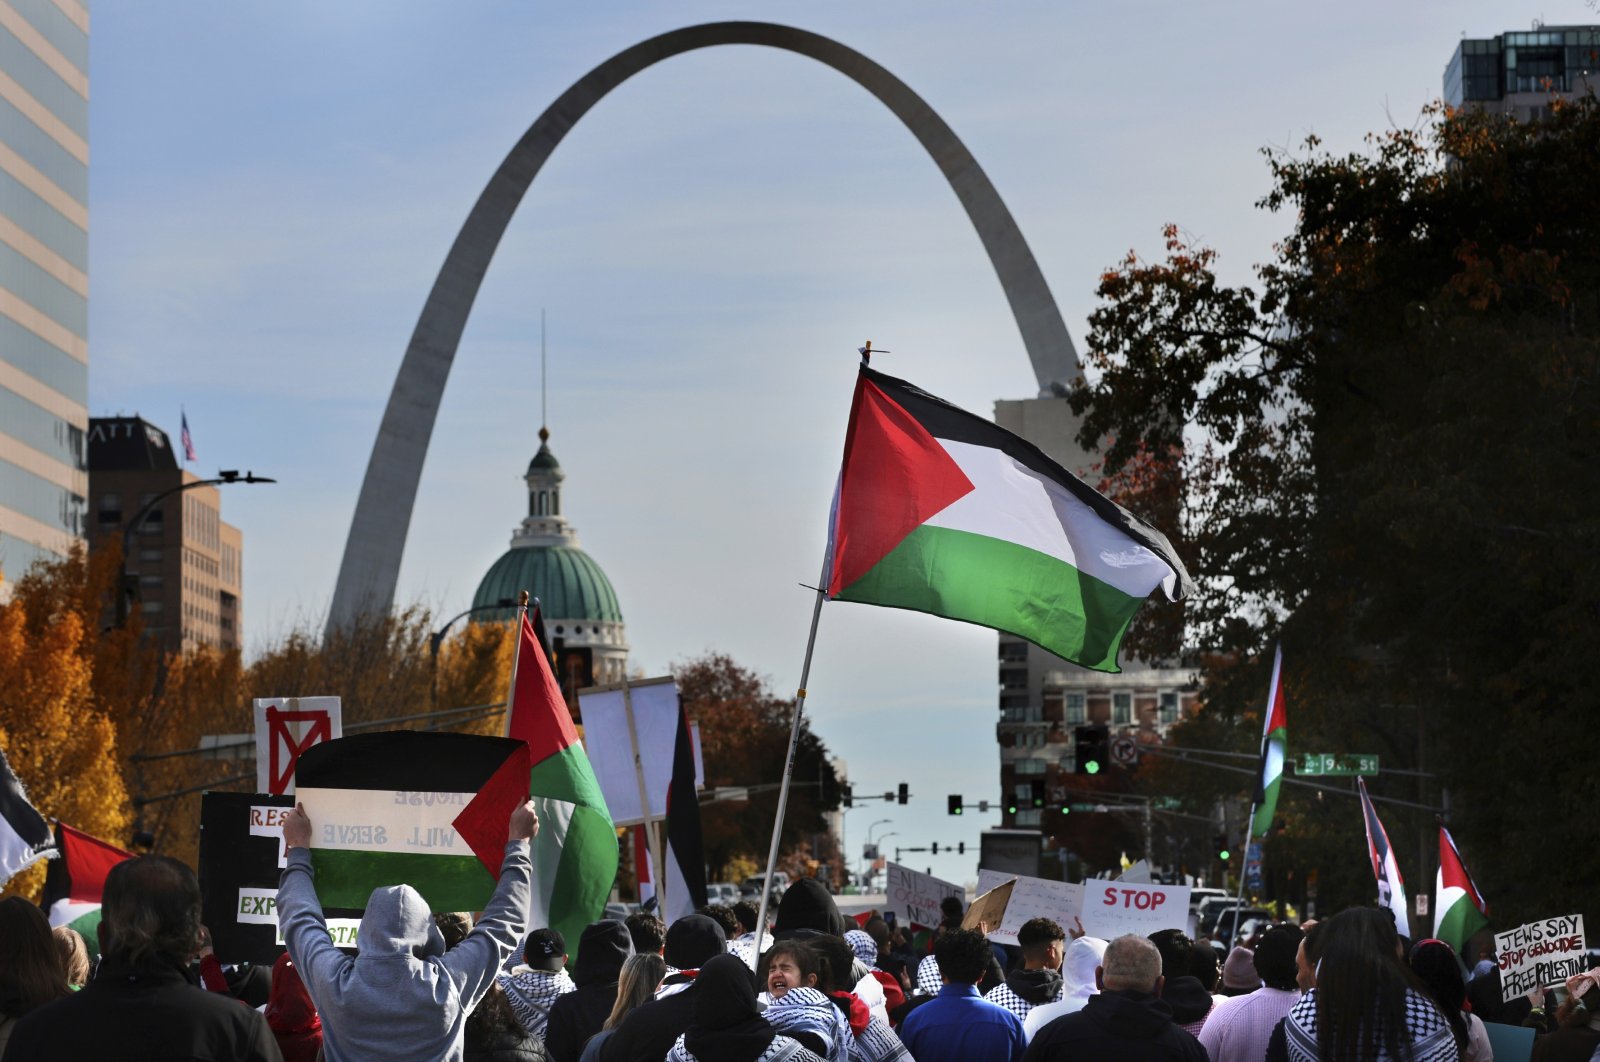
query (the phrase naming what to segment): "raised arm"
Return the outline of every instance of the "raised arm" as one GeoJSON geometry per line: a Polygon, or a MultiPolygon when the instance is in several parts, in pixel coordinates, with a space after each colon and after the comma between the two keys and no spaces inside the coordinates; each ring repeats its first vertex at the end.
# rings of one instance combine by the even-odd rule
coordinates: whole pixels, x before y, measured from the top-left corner
{"type": "Polygon", "coordinates": [[[332,982],[343,965],[353,961],[332,944],[315,887],[309,849],[312,832],[311,823],[302,806],[298,805],[284,817],[283,830],[287,854],[286,866],[280,873],[277,907],[280,931],[314,1001],[321,1007],[325,1002],[315,999],[318,987],[332,982]]]}
{"type": "Polygon", "coordinates": [[[515,947],[526,930],[531,896],[531,864],[530,843],[539,830],[539,821],[531,800],[513,810],[510,820],[499,880],[492,897],[470,934],[439,960],[458,988],[464,1008],[472,1008],[491,985],[506,957],[515,947]]]}

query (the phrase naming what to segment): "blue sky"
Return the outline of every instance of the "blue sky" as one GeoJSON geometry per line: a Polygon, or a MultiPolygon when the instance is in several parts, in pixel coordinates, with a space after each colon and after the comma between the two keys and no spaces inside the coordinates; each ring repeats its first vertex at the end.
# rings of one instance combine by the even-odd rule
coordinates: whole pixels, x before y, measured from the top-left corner
{"type": "MultiPolygon", "coordinates": [[[[1364,133],[1418,121],[1460,36],[1595,20],[1583,4],[1453,3],[940,3],[201,3],[97,3],[92,24],[91,413],[139,413],[175,433],[185,407],[204,471],[236,466],[279,478],[278,486],[228,489],[224,517],[244,529],[246,636],[253,650],[323,616],[378,421],[418,312],[454,234],[500,159],[547,103],[596,63],[654,33],[722,18],[766,18],[829,35],[880,62],[935,106],[981,163],[1021,226],[1081,349],[1098,274],[1132,248],[1156,257],[1168,221],[1219,249],[1224,275],[1241,283],[1287,224],[1251,206],[1269,187],[1260,148],[1293,146],[1315,132],[1332,151],[1358,150],[1364,133]]],[[[524,512],[521,474],[538,441],[540,308],[548,312],[551,445],[568,473],[565,510],[621,597],[635,665],[652,674],[708,648],[726,652],[791,691],[797,681],[829,502],[860,341],[893,350],[878,365],[978,412],[1037,390],[1019,337],[977,238],[934,165],[886,110],[844,77],[809,60],[772,50],[728,46],[670,59],[627,82],[578,123],[525,197],[479,295],[440,411],[408,541],[399,595],[449,614],[462,609],[524,512]]],[[[911,783],[911,805],[851,812],[848,843],[856,848],[869,821],[892,816],[895,844],[976,842],[981,817],[946,818],[944,794],[997,798],[995,635],[894,610],[826,606],[809,688],[811,720],[865,791],[911,783]]],[[[976,875],[972,858],[907,859],[960,882],[976,875]]]]}

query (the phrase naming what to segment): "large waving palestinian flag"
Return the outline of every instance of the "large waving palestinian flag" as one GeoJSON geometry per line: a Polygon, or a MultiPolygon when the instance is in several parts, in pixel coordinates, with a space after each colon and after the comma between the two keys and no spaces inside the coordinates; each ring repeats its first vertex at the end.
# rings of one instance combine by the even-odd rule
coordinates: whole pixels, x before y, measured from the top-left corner
{"type": "Polygon", "coordinates": [[[617,874],[618,843],[611,817],[535,626],[539,617],[536,608],[532,622],[525,612],[521,615],[506,734],[526,743],[533,766],[530,787],[542,827],[533,845],[533,893],[529,924],[533,927],[549,926],[561,931],[575,960],[583,927],[601,918],[617,874]]]}
{"type": "Polygon", "coordinates": [[[1448,830],[1441,823],[1439,841],[1440,851],[1435,894],[1435,937],[1446,942],[1463,955],[1469,938],[1488,924],[1487,905],[1469,874],[1448,830]]]}
{"type": "Polygon", "coordinates": [[[1189,577],[1165,537],[1077,479],[1031,443],[911,385],[863,366],[857,383],[830,529],[826,592],[830,598],[909,609],[986,626],[1020,636],[1065,659],[1095,670],[1116,672],[1120,640],[1144,599],[1159,585],[1172,601],[1187,593],[1189,577]]]}
{"type": "Polygon", "coordinates": [[[435,911],[478,911],[487,905],[499,875],[512,810],[527,799],[529,774],[527,747],[518,741],[466,734],[393,731],[345,737],[313,745],[300,756],[295,769],[296,795],[313,824],[311,855],[318,896],[324,908],[364,909],[373,888],[402,884],[412,885],[435,911]]]}
{"type": "Polygon", "coordinates": [[[99,923],[103,890],[108,873],[118,863],[133,858],[133,854],[58,821],[56,825],[56,846],[60,855],[48,864],[41,905],[47,910],[52,927],[67,926],[84,935],[91,947],[95,948],[96,932],[99,923]]]}
{"type": "Polygon", "coordinates": [[[1401,936],[1410,937],[1407,903],[1403,882],[1394,851],[1367,791],[1364,778],[1357,776],[1357,783],[1367,837],[1369,858],[1379,891],[1379,905],[1390,910],[1394,917],[1397,931],[1401,936]]]}

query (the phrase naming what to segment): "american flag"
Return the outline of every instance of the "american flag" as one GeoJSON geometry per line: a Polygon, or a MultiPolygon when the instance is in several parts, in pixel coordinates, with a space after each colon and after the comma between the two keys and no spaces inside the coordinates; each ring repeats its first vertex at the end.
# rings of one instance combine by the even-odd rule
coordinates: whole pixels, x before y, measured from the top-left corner
{"type": "Polygon", "coordinates": [[[197,460],[189,427],[187,423],[186,414],[181,411],[181,440],[186,462],[192,462],[197,460]]]}

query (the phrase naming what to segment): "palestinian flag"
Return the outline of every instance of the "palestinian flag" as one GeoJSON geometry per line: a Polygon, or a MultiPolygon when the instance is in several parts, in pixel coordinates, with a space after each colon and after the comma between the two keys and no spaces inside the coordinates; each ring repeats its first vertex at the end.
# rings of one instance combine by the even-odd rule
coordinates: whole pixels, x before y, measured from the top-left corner
{"type": "Polygon", "coordinates": [[[1116,672],[1119,645],[1126,628],[1147,595],[1160,585],[1172,601],[1187,593],[1189,577],[1165,537],[1086,485],[1029,442],[902,381],[862,367],[857,382],[831,521],[825,582],[827,597],[919,611],[989,627],[1022,637],[1065,659],[1095,670],[1116,672]]]}
{"type": "Polygon", "coordinates": [[[488,903],[499,874],[512,810],[528,798],[528,750],[518,741],[476,735],[406,731],[388,731],[340,738],[315,744],[301,755],[295,769],[295,792],[312,822],[311,856],[319,899],[325,908],[364,909],[374,888],[403,884],[413,886],[435,911],[478,911],[488,903]]]}
{"type": "Polygon", "coordinates": [[[1488,925],[1487,905],[1473,882],[1447,829],[1441,823],[1439,841],[1440,851],[1435,894],[1435,937],[1451,945],[1461,955],[1470,937],[1488,925]]]}
{"type": "Polygon", "coordinates": [[[1369,797],[1364,779],[1358,776],[1357,780],[1368,844],[1369,858],[1377,883],[1379,895],[1379,905],[1390,910],[1394,917],[1397,931],[1401,936],[1410,937],[1407,903],[1403,882],[1394,851],[1369,797]]]}
{"type": "Polygon", "coordinates": [[[48,864],[41,905],[47,909],[51,927],[66,926],[79,931],[94,949],[104,886],[108,874],[117,863],[134,858],[133,854],[58,821],[56,825],[56,844],[60,855],[48,864]]]}
{"type": "Polygon", "coordinates": [[[619,852],[616,832],[601,791],[553,672],[541,638],[534,631],[539,615],[535,606],[533,621],[523,611],[512,677],[507,736],[526,743],[532,765],[530,787],[541,825],[533,846],[533,893],[529,926],[555,928],[563,934],[575,961],[583,927],[601,918],[617,874],[619,852]]]}
{"type": "Polygon", "coordinates": [[[49,826],[28,800],[19,779],[11,768],[3,750],[0,750],[0,886],[13,876],[39,860],[55,855],[49,826]]]}
{"type": "Polygon", "coordinates": [[[1254,798],[1255,809],[1251,831],[1251,837],[1263,837],[1270,831],[1275,814],[1286,749],[1286,705],[1281,676],[1282,653],[1280,644],[1276,649],[1270,684],[1261,750],[1261,757],[1257,788],[1254,798]]]}
{"type": "Polygon", "coordinates": [[[695,781],[695,767],[691,736],[686,713],[680,704],[675,743],[673,773],[669,785],[665,820],[667,873],[666,904],[659,914],[667,922],[692,914],[707,904],[707,891],[700,811],[695,781]]]}

